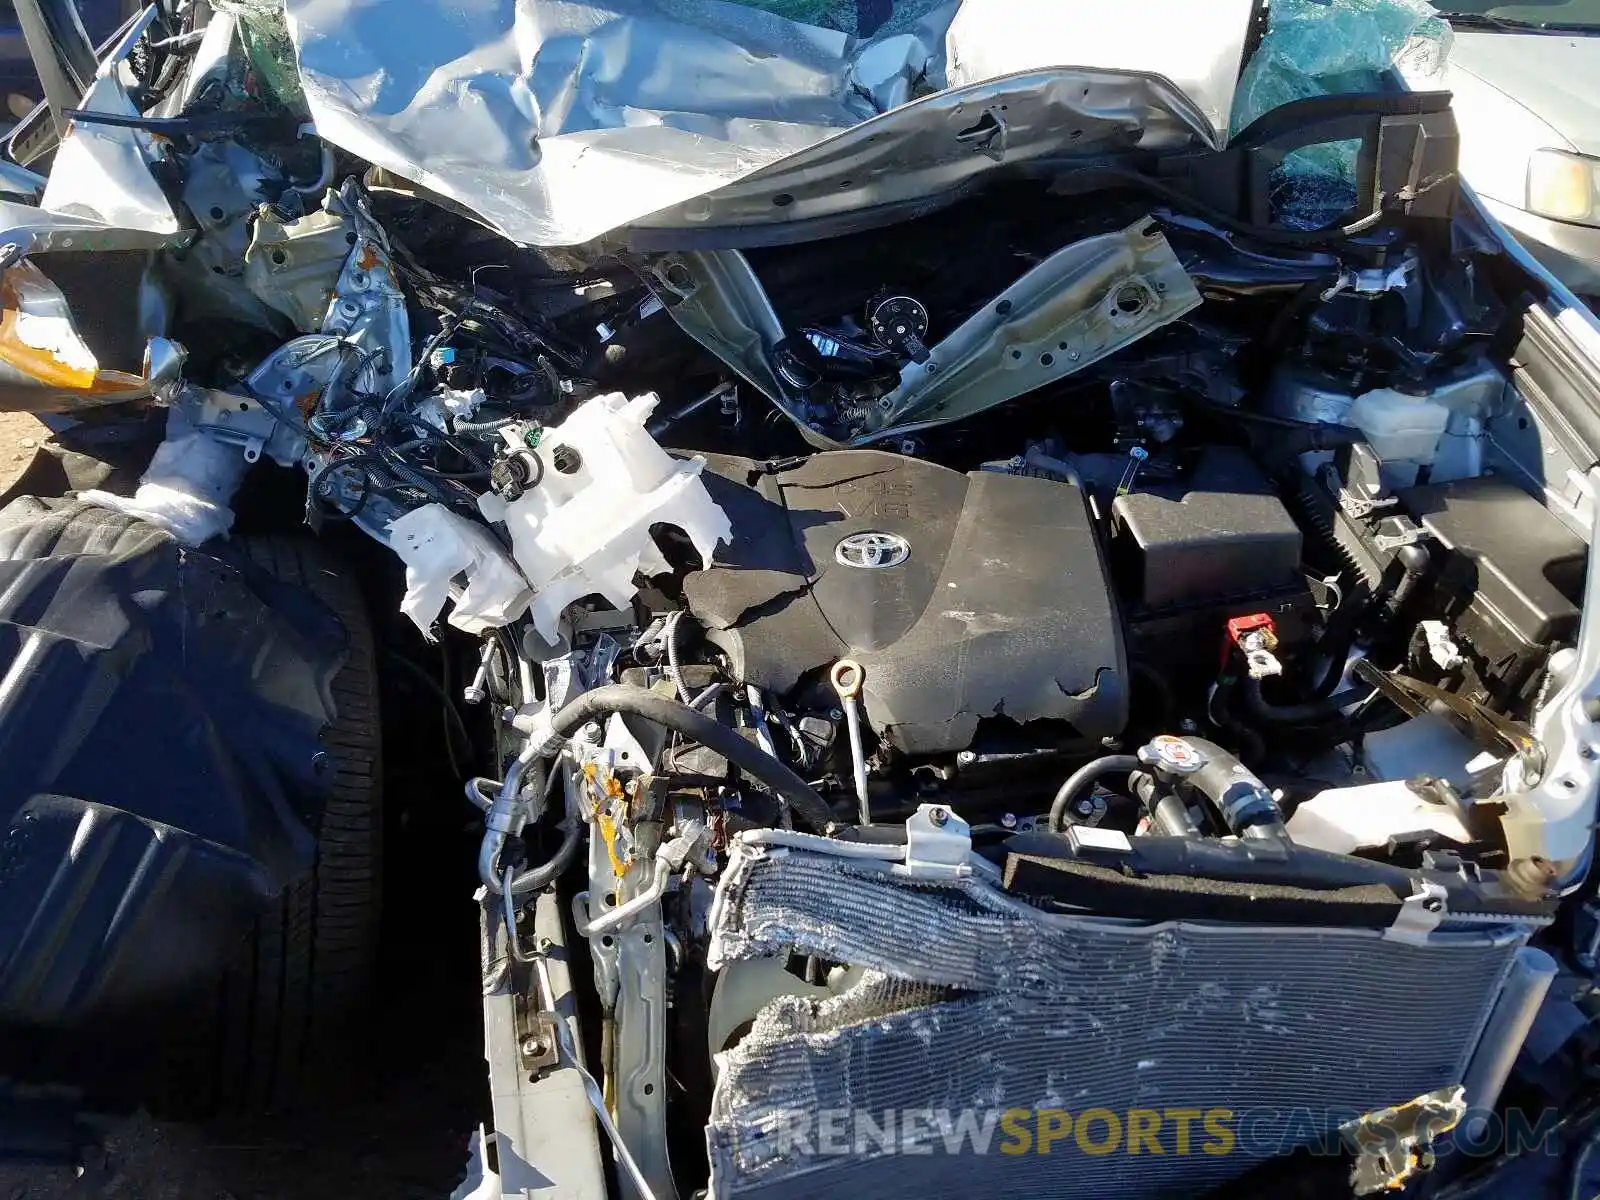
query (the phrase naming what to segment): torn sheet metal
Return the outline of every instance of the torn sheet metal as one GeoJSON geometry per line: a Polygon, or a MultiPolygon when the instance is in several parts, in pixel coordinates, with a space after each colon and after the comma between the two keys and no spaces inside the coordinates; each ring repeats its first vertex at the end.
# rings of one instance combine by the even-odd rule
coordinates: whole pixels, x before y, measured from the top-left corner
{"type": "Polygon", "coordinates": [[[448,623],[470,634],[480,634],[488,629],[508,624],[525,612],[533,593],[505,550],[485,528],[435,503],[422,506],[393,521],[388,528],[389,545],[406,565],[406,593],[399,608],[426,636],[451,594],[452,582],[459,576],[465,577],[466,586],[457,593],[448,623]]]}
{"type": "Polygon", "coordinates": [[[413,353],[406,296],[397,279],[387,235],[371,213],[355,181],[348,179],[337,195],[329,197],[328,210],[348,217],[357,235],[324,313],[322,332],[339,337],[387,364],[397,380],[413,369],[413,353]]]}
{"type": "MultiPolygon", "coordinates": [[[[1400,67],[1412,81],[1440,78],[1454,37],[1449,25],[1428,0],[1272,0],[1268,30],[1240,79],[1231,124],[1236,134],[1258,118],[1282,105],[1316,96],[1385,90],[1385,73],[1400,67]]],[[[1309,145],[1289,153],[1272,175],[1273,202],[1281,222],[1291,228],[1318,228],[1332,222],[1356,204],[1356,164],[1360,140],[1348,139],[1309,145]]]]}
{"type": "Polygon", "coordinates": [[[517,481],[478,498],[485,520],[504,523],[510,532],[516,561],[537,593],[530,610],[535,629],[554,645],[559,616],[569,603],[596,593],[621,609],[635,596],[634,575],[661,573],[670,568],[649,533],[653,525],[666,524],[683,530],[707,567],[717,543],[732,540],[730,519],[711,497],[700,477],[705,459],[675,460],[645,431],[646,422],[659,401],[653,394],[629,400],[618,392],[588,400],[559,426],[544,430],[518,423],[503,430],[517,481]]]}
{"type": "MultiPolygon", "coordinates": [[[[136,229],[154,233],[176,233],[180,223],[150,166],[161,155],[155,138],[147,131],[74,119],[57,149],[41,202],[44,210],[83,217],[111,227],[136,229]]],[[[86,111],[126,117],[140,116],[118,74],[121,62],[155,14],[152,7],[105,59],[78,107],[86,111]]]]}
{"type": "Polygon", "coordinates": [[[689,201],[656,211],[628,227],[628,241],[637,250],[709,246],[774,244],[815,238],[820,229],[847,231],[926,212],[942,200],[953,200],[999,166],[1015,169],[1064,156],[1134,150],[1160,152],[1214,143],[1215,130],[1174,84],[1154,75],[1083,68],[1050,68],[940,92],[912,102],[828,138],[772,166],[689,201]]]}
{"type": "Polygon", "coordinates": [[[177,249],[190,245],[195,239],[195,231],[182,229],[170,232],[155,232],[143,229],[112,227],[88,216],[48,212],[43,209],[0,198],[0,263],[8,263],[31,254],[55,251],[100,251],[177,249]]]}
{"type": "MultiPolygon", "coordinates": [[[[1174,140],[1221,144],[1247,29],[1251,0],[1224,0],[1201,6],[1170,0],[1101,0],[1068,17],[1043,1],[961,0],[863,39],[748,7],[701,0],[531,0],[467,8],[445,0],[286,0],[286,13],[307,101],[321,137],[471,209],[512,240],[543,245],[576,244],[763,171],[781,173],[786,158],[946,88],[982,87],[996,76],[1040,71],[1035,91],[1054,93],[1047,67],[1137,73],[1132,102],[1111,113],[1124,137],[1161,105],[1186,108],[1184,120],[1164,122],[1174,140]]],[[[910,116],[905,129],[924,128],[940,143],[929,161],[970,163],[974,148],[952,136],[983,113],[935,105],[910,116]]],[[[1082,145],[1063,123],[1019,128],[1017,140],[1039,152],[1042,143],[1082,145]]],[[[979,157],[989,167],[1005,159],[987,145],[979,157]]],[[[868,186],[852,197],[861,205],[880,202],[868,186]]]]}
{"type": "Polygon", "coordinates": [[[251,240],[243,255],[245,284],[262,302],[287,317],[298,331],[310,332],[321,328],[356,234],[345,216],[319,210],[294,221],[283,221],[270,209],[262,211],[254,223],[251,240]]]}

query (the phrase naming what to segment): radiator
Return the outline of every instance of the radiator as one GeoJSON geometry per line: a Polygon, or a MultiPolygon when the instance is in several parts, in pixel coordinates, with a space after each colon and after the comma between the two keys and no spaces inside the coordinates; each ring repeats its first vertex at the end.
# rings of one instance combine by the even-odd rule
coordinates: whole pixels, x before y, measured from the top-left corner
{"type": "Polygon", "coordinates": [[[880,1198],[1188,1196],[1229,1181],[1265,1158],[1332,1132],[1342,1120],[1459,1083],[1527,930],[1511,924],[1440,930],[1404,941],[1374,929],[1134,922],[1040,913],[984,885],[907,881],[881,865],[803,851],[739,846],[713,910],[712,965],[736,971],[742,961],[799,953],[855,966],[854,985],[834,995],[782,995],[759,1008],[747,1033],[720,1054],[708,1135],[714,1196],[805,1197],[834,1194],[880,1198]]]}

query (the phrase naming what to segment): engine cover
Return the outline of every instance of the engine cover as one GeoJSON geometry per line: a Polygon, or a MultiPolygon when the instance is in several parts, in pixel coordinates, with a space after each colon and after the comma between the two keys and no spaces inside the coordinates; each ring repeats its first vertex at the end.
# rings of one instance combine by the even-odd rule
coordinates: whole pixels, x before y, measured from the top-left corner
{"type": "Polygon", "coordinates": [[[1065,720],[1086,739],[1120,733],[1127,715],[1126,670],[1121,625],[1083,493],[1073,484],[987,472],[964,474],[920,460],[872,450],[844,450],[775,465],[711,456],[703,480],[732,523],[733,541],[718,548],[710,568],[687,576],[687,603],[744,680],[782,697],[842,656],[864,665],[863,711],[877,732],[906,753],[925,754],[969,747],[980,718],[1003,715],[1019,723],[1043,719],[1065,720]]]}

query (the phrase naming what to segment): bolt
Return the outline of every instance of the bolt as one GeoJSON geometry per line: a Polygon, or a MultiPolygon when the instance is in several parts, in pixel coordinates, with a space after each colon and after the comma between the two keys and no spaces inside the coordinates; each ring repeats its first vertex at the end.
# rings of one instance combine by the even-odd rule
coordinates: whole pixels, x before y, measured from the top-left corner
{"type": "Polygon", "coordinates": [[[537,1057],[545,1053],[545,1045],[541,1038],[535,1037],[528,1037],[523,1042],[521,1048],[524,1055],[528,1057],[537,1057]]]}
{"type": "Polygon", "coordinates": [[[950,816],[949,811],[941,807],[932,807],[929,812],[929,821],[937,828],[942,828],[948,823],[950,816]]]}
{"type": "Polygon", "coordinates": [[[1000,823],[1004,829],[1015,829],[1018,824],[1018,818],[1014,813],[1006,812],[1000,817],[1000,823]]]}
{"type": "Polygon", "coordinates": [[[1444,906],[1442,901],[1436,897],[1430,897],[1423,901],[1424,908],[1431,912],[1438,912],[1442,910],[1444,906]]]}
{"type": "Polygon", "coordinates": [[[582,740],[598,744],[602,736],[602,729],[598,722],[591,721],[584,725],[579,735],[582,740]]]}
{"type": "Polygon", "coordinates": [[[516,706],[507,705],[502,708],[500,716],[502,723],[507,725],[512,724],[517,714],[516,706]]]}
{"type": "Polygon", "coordinates": [[[958,765],[966,766],[974,763],[977,757],[976,753],[970,750],[964,750],[957,753],[956,760],[958,765]]]}
{"type": "Polygon", "coordinates": [[[1091,799],[1085,798],[1078,803],[1077,808],[1080,814],[1087,815],[1093,813],[1095,807],[1091,799]]]}
{"type": "Polygon", "coordinates": [[[472,684],[463,689],[463,699],[466,703],[475,705],[483,702],[487,696],[486,688],[478,684],[472,684]]]}
{"type": "Polygon", "coordinates": [[[844,716],[842,709],[838,708],[831,708],[828,712],[829,718],[834,721],[842,720],[844,716]]]}

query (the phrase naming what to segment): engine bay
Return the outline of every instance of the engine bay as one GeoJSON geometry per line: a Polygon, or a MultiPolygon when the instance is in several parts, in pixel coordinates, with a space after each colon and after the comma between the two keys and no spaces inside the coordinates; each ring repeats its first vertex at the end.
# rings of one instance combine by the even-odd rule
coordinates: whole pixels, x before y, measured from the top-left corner
{"type": "MultiPolygon", "coordinates": [[[[1447,958],[1466,980],[1419,1064],[1407,1029],[1341,1086],[1229,1091],[1242,1108],[1294,1102],[1345,1113],[1364,1095],[1427,1096],[1458,1074],[1477,1103],[1472,1048],[1496,982],[1524,970],[1523,937],[1549,923],[1588,843],[1507,780],[1538,781],[1537,714],[1570,675],[1587,567],[1586,536],[1527,483],[1517,437],[1531,419],[1510,378],[1507,307],[1482,263],[1387,230],[1364,267],[1325,252],[1262,265],[1186,218],[1157,212],[1135,226],[1165,238],[1204,301],[1181,305],[1129,347],[1009,399],[989,416],[868,435],[879,406],[968,319],[971,303],[932,262],[836,292],[859,303],[825,318],[808,300],[814,281],[863,261],[847,239],[746,256],[788,335],[771,354],[782,398],[764,397],[721,330],[718,356],[746,377],[691,380],[696,350],[666,379],[632,375],[638,345],[701,319],[657,308],[660,261],[632,322],[608,321],[606,388],[671,396],[634,416],[721,512],[657,518],[636,596],[567,608],[553,656],[524,632],[523,653],[542,660],[529,701],[498,641],[485,650],[491,696],[529,741],[503,782],[472,785],[493,829],[529,797],[510,828],[564,823],[529,878],[509,839],[481,864],[506,897],[530,897],[504,947],[515,978],[518,938],[550,936],[543,887],[574,862],[587,884],[570,903],[595,972],[607,1103],[636,1189],[807,1196],[835,1180],[886,1195],[966,1195],[993,1167],[940,1158],[934,1175],[907,1169],[905,1130],[834,1160],[817,1153],[818,1113],[959,1112],[963,1095],[1025,1095],[1071,1110],[1051,1081],[1075,1072],[1039,1045],[1076,1026],[1055,985],[1026,973],[1053,959],[1132,971],[1172,922],[1271,927],[1285,940],[1264,959],[1202,941],[1198,967],[1119,999],[1096,984],[1096,1004],[1126,1005],[1120,1057],[1097,1066],[1125,1107],[1192,1089],[1192,1068],[1165,1057],[1166,1038],[1222,1047],[1239,1033],[1207,1023],[1205,996],[1275,996],[1296,1063],[1334,1062],[1358,1025],[1332,1012],[1393,1011],[1378,986],[1433,987],[1447,958]],[[928,1038],[989,1045],[991,1055],[958,1078],[910,1067],[928,1038]],[[1274,963],[1303,955],[1319,963],[1297,992],[1274,963]],[[517,775],[562,743],[543,780],[517,775]],[[1332,970],[1349,953],[1364,965],[1342,980],[1332,970]]],[[[575,423],[546,422],[532,451],[527,415],[500,431],[532,485],[560,474],[563,446],[595,462],[575,423]]],[[[960,210],[877,234],[879,261],[939,255],[954,227],[1012,231],[1014,224],[960,210]]],[[[1126,1173],[1056,1175],[1037,1159],[1014,1180],[1068,1196],[1132,1186],[1126,1173]]],[[[990,254],[1028,275],[1052,256],[1021,236],[990,254]]],[[[1236,1179],[1246,1160],[1174,1176],[1197,1188],[1236,1179]]],[[[1117,200],[1097,196],[1083,210],[1118,225],[1117,200]]],[[[618,490],[645,498],[653,478],[636,476],[618,490]]],[[[1006,197],[1023,231],[1036,209],[1006,197]]]]}

